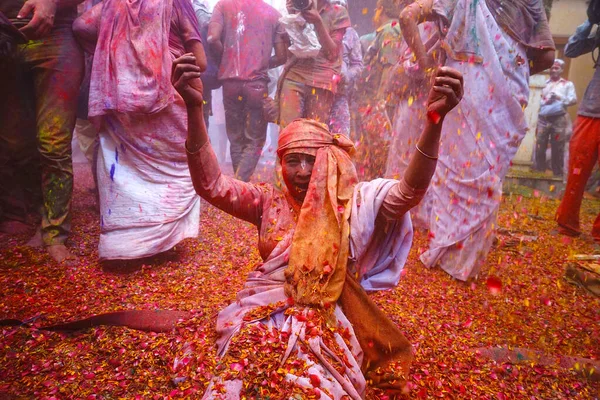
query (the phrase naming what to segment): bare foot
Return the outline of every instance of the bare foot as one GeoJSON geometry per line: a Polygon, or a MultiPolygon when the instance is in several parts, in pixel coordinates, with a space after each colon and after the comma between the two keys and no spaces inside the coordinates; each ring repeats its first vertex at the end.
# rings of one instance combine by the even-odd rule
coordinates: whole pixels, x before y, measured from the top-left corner
{"type": "Polygon", "coordinates": [[[43,246],[42,236],[40,227],[38,227],[35,233],[31,239],[27,242],[26,246],[31,247],[39,247],[43,246]]]}
{"type": "Polygon", "coordinates": [[[65,245],[61,244],[53,245],[47,246],[47,250],[51,257],[58,263],[63,263],[69,265],[74,265],[79,261],[78,257],[73,254],[67,249],[65,245]]]}
{"type": "Polygon", "coordinates": [[[31,226],[19,221],[9,220],[11,221],[5,221],[0,224],[0,232],[9,234],[10,235],[15,235],[24,234],[28,232],[31,228],[31,226]]]}

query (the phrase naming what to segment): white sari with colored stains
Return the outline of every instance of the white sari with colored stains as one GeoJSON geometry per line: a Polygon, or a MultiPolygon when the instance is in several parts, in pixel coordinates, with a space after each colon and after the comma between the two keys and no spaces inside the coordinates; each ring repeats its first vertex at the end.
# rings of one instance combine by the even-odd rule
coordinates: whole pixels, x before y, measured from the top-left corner
{"type": "Polygon", "coordinates": [[[424,201],[432,206],[426,219],[430,233],[429,248],[420,258],[428,268],[438,265],[453,277],[463,281],[476,276],[492,245],[497,215],[502,195],[502,184],[511,162],[527,130],[524,111],[529,99],[529,68],[526,48],[501,29],[488,9],[485,1],[461,0],[434,0],[434,9],[440,17],[448,19],[448,31],[442,44],[449,55],[445,64],[461,72],[464,77],[464,97],[457,107],[448,114],[443,125],[438,165],[424,201]],[[455,55],[462,54],[464,59],[455,55]]]}
{"type": "Polygon", "coordinates": [[[198,236],[199,230],[200,199],[195,193],[187,165],[187,159],[184,145],[187,134],[187,112],[182,98],[175,91],[170,81],[170,73],[173,60],[182,53],[183,41],[178,34],[183,16],[194,15],[190,5],[179,1],[147,0],[132,2],[108,0],[101,4],[101,12],[89,13],[99,19],[88,22],[91,30],[96,24],[98,32],[90,85],[90,117],[99,128],[99,152],[97,170],[101,218],[99,253],[100,259],[136,259],[150,256],[169,250],[183,239],[198,236]]]}

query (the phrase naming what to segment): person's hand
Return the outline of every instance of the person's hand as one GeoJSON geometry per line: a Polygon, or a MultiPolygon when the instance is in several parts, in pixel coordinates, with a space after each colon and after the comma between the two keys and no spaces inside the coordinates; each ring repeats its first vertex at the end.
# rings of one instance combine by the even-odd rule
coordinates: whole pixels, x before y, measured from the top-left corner
{"type": "Polygon", "coordinates": [[[184,100],[187,106],[201,106],[203,103],[203,85],[200,78],[201,74],[200,67],[196,65],[196,60],[192,53],[188,53],[174,60],[173,64],[171,80],[174,87],[184,100]]]}
{"type": "Polygon", "coordinates": [[[463,76],[460,72],[452,68],[444,66],[439,68],[436,72],[427,102],[427,113],[429,117],[435,123],[444,118],[459,103],[463,96],[464,90],[463,76]]]}
{"type": "Polygon", "coordinates": [[[57,0],[27,0],[19,12],[17,18],[26,18],[33,12],[33,17],[29,23],[21,28],[20,30],[29,40],[42,38],[53,28],[55,15],[57,8],[57,0]]]}
{"type": "Polygon", "coordinates": [[[321,17],[317,9],[313,6],[313,7],[306,9],[308,10],[301,11],[301,14],[305,20],[309,23],[316,25],[323,22],[321,17]]]}
{"type": "Polygon", "coordinates": [[[550,97],[552,102],[556,101],[560,101],[561,99],[561,97],[555,93],[553,92],[552,92],[550,97]]]}

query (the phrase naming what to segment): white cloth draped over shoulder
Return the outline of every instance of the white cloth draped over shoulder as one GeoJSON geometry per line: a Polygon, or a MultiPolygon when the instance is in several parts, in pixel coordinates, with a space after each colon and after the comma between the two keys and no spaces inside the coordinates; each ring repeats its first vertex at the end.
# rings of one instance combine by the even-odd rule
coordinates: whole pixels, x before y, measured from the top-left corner
{"type": "MultiPolygon", "coordinates": [[[[287,337],[287,350],[282,362],[293,352],[310,365],[309,372],[320,376],[320,387],[326,390],[332,397],[321,391],[321,399],[340,399],[346,396],[358,400],[364,397],[366,382],[361,370],[362,352],[351,325],[339,306],[335,306],[334,316],[339,326],[348,329],[351,334],[349,347],[337,332],[336,343],[349,361],[344,374],[340,374],[321,354],[335,354],[325,344],[319,335],[308,337],[305,322],[301,321],[294,315],[285,315],[287,297],[284,292],[285,272],[291,247],[294,230],[290,229],[279,242],[262,265],[250,274],[244,287],[238,294],[236,301],[220,312],[217,321],[217,355],[222,356],[227,352],[229,343],[244,324],[261,323],[274,328],[287,337]],[[255,307],[278,303],[286,304],[273,311],[270,317],[254,321],[244,320],[245,315],[255,307]],[[303,352],[300,342],[307,343],[311,356],[303,352]],[[314,362],[315,357],[321,362],[314,362]]],[[[350,273],[357,273],[362,286],[367,290],[381,290],[393,288],[398,282],[412,243],[413,232],[410,216],[407,212],[400,220],[389,221],[388,230],[376,229],[376,219],[385,197],[389,191],[399,181],[378,179],[370,182],[362,182],[355,186],[350,219],[351,227],[351,247],[352,259],[348,267],[350,273]]],[[[238,399],[242,386],[242,380],[224,381],[217,375],[209,386],[203,398],[238,399]],[[219,391],[214,390],[218,385],[219,391]]],[[[286,380],[294,381],[294,384],[311,388],[310,380],[287,373],[286,380]]]]}

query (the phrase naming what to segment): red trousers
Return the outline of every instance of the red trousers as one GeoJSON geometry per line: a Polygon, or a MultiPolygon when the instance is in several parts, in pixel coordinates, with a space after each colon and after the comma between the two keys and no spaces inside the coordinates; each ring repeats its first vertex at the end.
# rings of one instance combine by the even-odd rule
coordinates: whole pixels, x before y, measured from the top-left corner
{"type": "MultiPolygon", "coordinates": [[[[594,118],[578,116],[576,122],[573,135],[570,142],[570,155],[568,177],[565,193],[556,215],[556,219],[560,227],[567,230],[570,234],[580,234],[580,225],[579,216],[582,199],[586,185],[595,164],[598,160],[598,156],[600,151],[600,118],[594,118]]],[[[592,234],[595,240],[600,242],[600,212],[593,225],[592,234]]]]}

